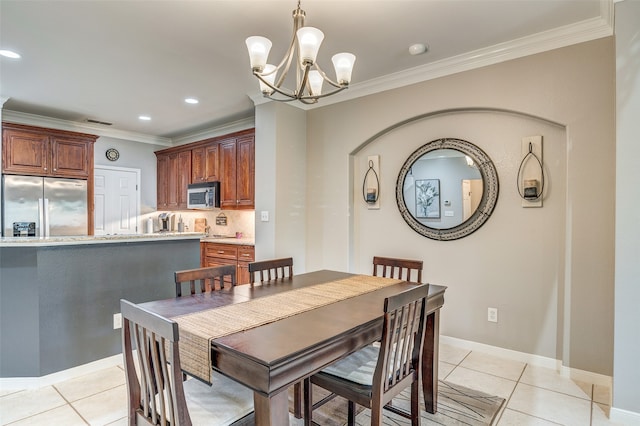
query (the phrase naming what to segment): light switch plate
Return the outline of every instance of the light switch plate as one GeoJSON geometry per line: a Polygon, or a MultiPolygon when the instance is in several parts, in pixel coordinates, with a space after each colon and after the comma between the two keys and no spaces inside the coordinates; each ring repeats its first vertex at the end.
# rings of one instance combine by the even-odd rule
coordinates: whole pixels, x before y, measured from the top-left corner
{"type": "MultiPolygon", "coordinates": [[[[520,191],[524,193],[523,182],[527,179],[534,179],[538,180],[540,186],[542,182],[542,178],[540,166],[534,157],[529,156],[523,167],[520,174],[517,178],[520,179],[519,184],[520,191]]],[[[535,136],[523,137],[521,143],[521,154],[520,161],[522,161],[529,152],[529,147],[531,143],[532,152],[539,158],[543,165],[543,152],[542,135],[535,136]]],[[[542,207],[544,193],[541,197],[533,201],[522,199],[522,207],[528,208],[531,207],[542,207]]]]}

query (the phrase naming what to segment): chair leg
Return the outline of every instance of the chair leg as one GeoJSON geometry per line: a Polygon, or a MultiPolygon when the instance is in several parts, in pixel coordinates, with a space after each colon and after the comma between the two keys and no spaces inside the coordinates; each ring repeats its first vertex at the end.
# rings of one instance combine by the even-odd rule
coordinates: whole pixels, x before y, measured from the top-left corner
{"type": "Polygon", "coordinates": [[[378,426],[382,425],[382,420],[383,416],[382,411],[382,407],[378,406],[377,408],[375,407],[371,407],[371,426],[378,426]]]}
{"type": "Polygon", "coordinates": [[[412,426],[420,426],[420,418],[419,395],[419,380],[415,380],[411,386],[411,418],[412,426]]]}
{"type": "Polygon", "coordinates": [[[304,426],[312,426],[312,413],[313,409],[312,396],[312,385],[309,377],[303,380],[304,387],[303,391],[304,399],[304,426]]]}
{"type": "Polygon", "coordinates": [[[355,404],[354,402],[349,400],[348,403],[348,426],[354,426],[355,424],[355,404]]]}
{"type": "Polygon", "coordinates": [[[299,419],[302,418],[302,403],[303,395],[302,382],[297,382],[294,386],[294,416],[299,419]]]}

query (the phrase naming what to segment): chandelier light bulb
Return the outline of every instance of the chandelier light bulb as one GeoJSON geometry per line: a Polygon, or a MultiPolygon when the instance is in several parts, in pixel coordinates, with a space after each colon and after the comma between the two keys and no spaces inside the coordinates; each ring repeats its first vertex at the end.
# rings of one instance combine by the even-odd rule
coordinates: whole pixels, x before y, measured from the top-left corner
{"type": "MultiPolygon", "coordinates": [[[[276,74],[275,70],[277,70],[275,66],[271,64],[267,64],[264,68],[263,72],[261,73],[261,77],[267,81],[272,85],[274,85],[276,74]]],[[[268,95],[272,94],[275,91],[266,84],[259,80],[260,89],[262,93],[268,95]]]]}
{"type": "Polygon", "coordinates": [[[324,80],[320,72],[316,70],[309,71],[309,83],[311,90],[311,94],[314,96],[319,96],[322,92],[322,88],[324,80]]]}
{"type": "Polygon", "coordinates": [[[339,53],[333,56],[332,60],[336,74],[336,78],[337,82],[341,85],[348,85],[351,80],[351,76],[356,57],[352,53],[342,52],[344,53],[339,53]]]}
{"type": "Polygon", "coordinates": [[[302,27],[297,32],[297,37],[300,55],[300,61],[302,65],[314,64],[321,44],[324,38],[324,35],[322,31],[313,27],[302,27]]]}
{"type": "Polygon", "coordinates": [[[249,53],[251,68],[260,72],[263,70],[266,64],[269,53],[273,43],[265,37],[259,36],[252,36],[247,38],[245,42],[249,53]]]}

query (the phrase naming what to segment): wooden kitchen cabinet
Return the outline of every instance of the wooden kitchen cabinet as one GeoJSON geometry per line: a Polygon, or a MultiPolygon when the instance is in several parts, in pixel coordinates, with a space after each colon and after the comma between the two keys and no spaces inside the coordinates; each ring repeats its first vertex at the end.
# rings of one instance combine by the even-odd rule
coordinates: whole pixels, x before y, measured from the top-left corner
{"type": "Polygon", "coordinates": [[[7,123],[3,123],[3,148],[2,152],[3,168],[3,173],[39,176],[88,179],[93,173],[93,149],[97,136],[93,135],[7,123]]]}
{"type": "Polygon", "coordinates": [[[192,149],[192,170],[191,183],[211,182],[219,180],[219,160],[218,158],[219,146],[217,142],[212,142],[212,143],[192,149]]]}
{"type": "Polygon", "coordinates": [[[237,284],[249,284],[249,279],[248,264],[254,261],[254,246],[206,242],[201,243],[201,267],[208,267],[230,265],[236,266],[236,280],[237,284]]]}
{"type": "Polygon", "coordinates": [[[196,183],[220,181],[221,209],[253,209],[255,188],[255,145],[254,140],[255,128],[234,133],[197,142],[156,151],[157,161],[157,205],[159,210],[178,210],[187,209],[187,188],[190,183],[196,183]]]}
{"type": "Polygon", "coordinates": [[[191,151],[184,151],[182,152],[174,152],[166,154],[156,153],[157,157],[157,203],[158,209],[167,210],[187,209],[187,187],[190,182],[191,174],[191,151]]]}
{"type": "Polygon", "coordinates": [[[221,185],[220,204],[222,209],[253,209],[255,196],[255,145],[254,134],[239,137],[226,140],[220,142],[220,165],[221,185]]]}

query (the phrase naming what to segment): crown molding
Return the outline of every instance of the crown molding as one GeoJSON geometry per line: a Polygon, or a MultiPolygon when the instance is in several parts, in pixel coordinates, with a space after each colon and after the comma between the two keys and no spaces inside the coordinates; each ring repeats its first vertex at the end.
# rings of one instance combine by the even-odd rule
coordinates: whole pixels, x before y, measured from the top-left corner
{"type": "Polygon", "coordinates": [[[161,137],[138,133],[106,128],[91,124],[58,119],[54,118],[8,110],[3,110],[2,115],[2,120],[13,123],[52,128],[62,130],[79,132],[93,134],[99,136],[151,144],[165,146],[172,146],[172,139],[161,137]]]}
{"type": "Polygon", "coordinates": [[[207,129],[172,139],[173,145],[181,145],[223,135],[255,127],[255,117],[247,117],[249,118],[242,119],[219,126],[207,129]]]}
{"type": "MultiPolygon", "coordinates": [[[[613,35],[613,0],[600,0],[600,16],[572,24],[495,45],[392,74],[355,84],[339,94],[325,98],[316,104],[308,105],[297,102],[290,103],[290,105],[306,110],[313,109],[365,96],[422,82],[515,59],[613,35]]],[[[260,94],[249,94],[255,105],[271,101],[260,94]]]]}

